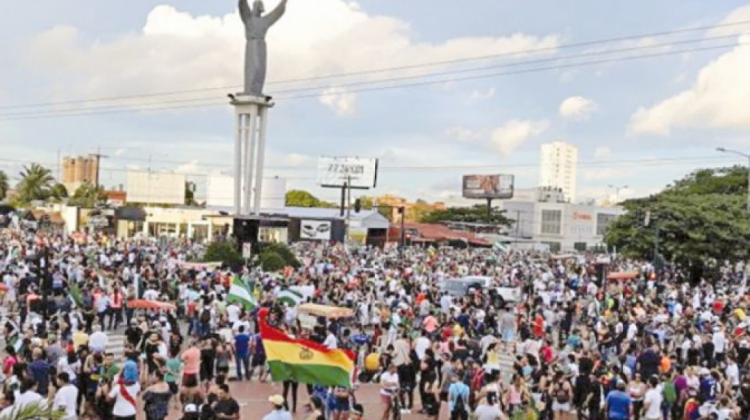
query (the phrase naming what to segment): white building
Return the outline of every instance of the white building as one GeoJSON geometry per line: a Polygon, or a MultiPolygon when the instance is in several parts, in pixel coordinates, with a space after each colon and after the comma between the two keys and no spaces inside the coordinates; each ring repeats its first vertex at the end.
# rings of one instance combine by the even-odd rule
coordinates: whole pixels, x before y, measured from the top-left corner
{"type": "Polygon", "coordinates": [[[563,141],[554,141],[554,142],[541,145],[540,173],[539,184],[540,187],[549,187],[561,189],[564,194],[567,201],[571,202],[575,202],[576,198],[576,181],[577,171],[578,151],[576,147],[563,141]]]}
{"type": "Polygon", "coordinates": [[[520,239],[543,243],[548,245],[552,251],[562,251],[583,250],[602,245],[606,229],[612,221],[624,212],[621,207],[603,207],[599,206],[574,204],[565,201],[561,192],[553,188],[538,188],[535,195],[530,191],[524,190],[524,194],[512,200],[500,200],[500,206],[507,212],[505,216],[517,222],[509,231],[509,236],[520,239]]]}
{"type": "MultiPolygon", "coordinates": [[[[220,175],[210,175],[208,179],[206,198],[206,205],[209,207],[233,207],[234,199],[234,179],[232,176],[220,175]]],[[[276,209],[283,209],[285,206],[285,201],[287,189],[287,184],[286,179],[277,177],[271,178],[264,178],[262,184],[261,208],[265,210],[276,209]]]]}

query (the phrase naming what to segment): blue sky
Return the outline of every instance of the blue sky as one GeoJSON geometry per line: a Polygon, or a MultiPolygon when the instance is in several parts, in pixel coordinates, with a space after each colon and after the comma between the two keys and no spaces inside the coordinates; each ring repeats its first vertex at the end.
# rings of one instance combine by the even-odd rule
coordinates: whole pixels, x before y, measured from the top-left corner
{"type": "MultiPolygon", "coordinates": [[[[743,163],[713,151],[719,145],[750,151],[750,85],[744,81],[750,72],[750,48],[738,45],[749,40],[750,24],[577,48],[564,47],[574,43],[750,20],[750,5],[739,1],[525,1],[363,0],[356,4],[340,0],[289,0],[289,12],[270,33],[270,80],[280,80],[404,66],[548,47],[546,54],[480,61],[290,85],[269,85],[267,90],[317,87],[326,95],[299,99],[279,99],[270,116],[268,174],[289,177],[291,186],[308,189],[324,198],[335,199],[336,192],[315,187],[315,161],[318,155],[350,155],[380,157],[383,169],[376,194],[393,193],[431,200],[458,201],[462,173],[514,173],[519,188],[537,184],[539,144],[562,138],[579,147],[578,198],[606,199],[610,184],[631,186],[620,197],[649,194],[696,168],[743,163]],[[341,84],[489,66],[518,65],[518,61],[556,58],[543,66],[567,65],[571,54],[596,53],[608,58],[678,51],[724,44],[715,50],[519,74],[377,92],[355,92],[341,84]],[[611,51],[626,48],[645,48],[631,53],[611,51]],[[692,44],[669,44],[704,39],[692,44]]],[[[232,143],[231,107],[222,103],[230,89],[156,97],[134,101],[108,101],[25,108],[21,105],[240,85],[243,36],[233,1],[185,1],[175,2],[92,0],[29,2],[0,1],[0,146],[0,168],[14,174],[22,162],[38,161],[53,166],[58,154],[86,154],[100,147],[108,154],[102,179],[105,184],[123,183],[127,168],[145,168],[150,155],[155,168],[186,172],[199,182],[208,174],[230,170],[232,143]],[[146,112],[143,108],[207,103],[218,106],[146,112]],[[100,112],[106,110],[130,112],[59,118],[61,112],[100,112]],[[57,118],[40,118],[45,112],[57,118]]]]}

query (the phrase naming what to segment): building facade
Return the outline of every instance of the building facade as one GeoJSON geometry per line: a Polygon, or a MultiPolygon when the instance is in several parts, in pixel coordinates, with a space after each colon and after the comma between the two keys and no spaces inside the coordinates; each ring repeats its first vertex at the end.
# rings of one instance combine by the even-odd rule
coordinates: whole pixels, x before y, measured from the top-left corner
{"type": "Polygon", "coordinates": [[[565,196],[566,201],[571,202],[575,202],[576,198],[576,181],[577,173],[578,151],[576,147],[568,143],[561,141],[554,141],[554,142],[541,145],[540,171],[539,186],[542,187],[560,188],[565,196]]]}
{"type": "Polygon", "coordinates": [[[500,202],[502,209],[507,211],[506,216],[515,222],[509,233],[510,237],[542,243],[548,245],[552,251],[569,251],[589,249],[603,245],[604,235],[610,223],[624,212],[621,207],[606,207],[591,205],[573,204],[563,200],[563,194],[555,188],[539,188],[536,195],[525,196],[519,200],[515,199],[500,202]]]}
{"type": "Polygon", "coordinates": [[[94,185],[98,185],[99,181],[99,168],[98,159],[93,156],[87,157],[80,156],[76,157],[64,157],[62,160],[62,183],[66,188],[70,196],[83,184],[88,183],[94,185]]]}

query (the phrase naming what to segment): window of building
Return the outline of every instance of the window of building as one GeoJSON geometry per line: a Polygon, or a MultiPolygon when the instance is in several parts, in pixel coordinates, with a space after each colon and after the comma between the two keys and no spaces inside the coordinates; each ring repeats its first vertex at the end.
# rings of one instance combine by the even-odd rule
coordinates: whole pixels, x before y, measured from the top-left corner
{"type": "Polygon", "coordinates": [[[575,242],[574,245],[574,249],[581,252],[586,251],[587,247],[587,244],[584,242],[575,242]]]}
{"type": "Polygon", "coordinates": [[[550,234],[557,235],[561,234],[561,228],[562,210],[542,210],[541,217],[542,215],[541,234],[550,234]]]}
{"type": "Polygon", "coordinates": [[[597,219],[596,236],[603,236],[606,232],[609,224],[618,216],[611,214],[597,213],[597,219]]]}
{"type": "Polygon", "coordinates": [[[549,246],[549,248],[550,252],[555,253],[560,252],[561,248],[561,246],[560,242],[540,242],[543,244],[549,246]]]}

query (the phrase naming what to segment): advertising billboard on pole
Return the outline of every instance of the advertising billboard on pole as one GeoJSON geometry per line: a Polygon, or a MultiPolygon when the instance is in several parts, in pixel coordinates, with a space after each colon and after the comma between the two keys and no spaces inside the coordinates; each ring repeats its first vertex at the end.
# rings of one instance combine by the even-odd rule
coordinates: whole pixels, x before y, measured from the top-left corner
{"type": "Polygon", "coordinates": [[[321,187],[326,187],[341,188],[347,183],[351,189],[366,189],[375,188],[377,181],[378,159],[370,158],[348,157],[320,157],[318,161],[318,182],[321,187]]]}
{"type": "Polygon", "coordinates": [[[509,199],[513,197],[514,187],[514,175],[499,175],[465,175],[463,178],[463,197],[470,199],[509,199]]]}

